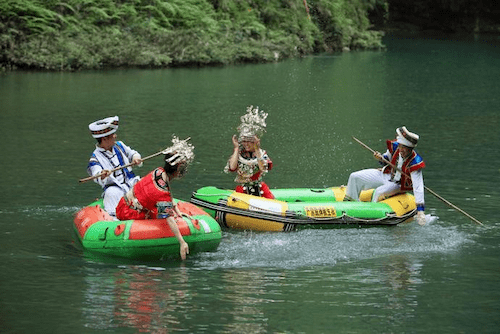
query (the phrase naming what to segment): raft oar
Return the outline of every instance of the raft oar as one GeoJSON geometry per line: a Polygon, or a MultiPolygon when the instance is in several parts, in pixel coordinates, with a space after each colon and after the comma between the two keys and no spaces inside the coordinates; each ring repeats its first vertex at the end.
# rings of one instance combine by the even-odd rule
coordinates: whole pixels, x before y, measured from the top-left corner
{"type": "MultiPolygon", "coordinates": [[[[426,186],[424,184],[424,189],[431,193],[433,195],[440,200],[457,211],[461,213],[470,219],[474,222],[480,225],[484,225],[481,222],[466,212],[450,202],[442,197],[426,186]]],[[[399,168],[387,160],[382,157],[382,161],[401,173],[405,175],[407,177],[412,178],[407,174],[405,173],[399,168]]],[[[370,151],[374,154],[377,152],[375,151],[359,140],[353,136],[351,137],[362,146],[369,150],[370,151]]]]}
{"type": "MultiPolygon", "coordinates": [[[[146,160],[150,159],[159,155],[169,153],[167,152],[171,147],[172,146],[141,159],[143,163],[146,160]]],[[[79,180],[79,183],[81,183],[89,181],[97,178],[101,176],[103,172],[99,173],[99,174],[85,178],[79,180]]],[[[135,165],[134,163],[130,163],[123,166],[120,166],[110,170],[110,174],[111,174],[116,171],[135,165]]],[[[182,142],[190,140],[190,137],[186,138],[188,139],[182,140],[182,142]]]]}

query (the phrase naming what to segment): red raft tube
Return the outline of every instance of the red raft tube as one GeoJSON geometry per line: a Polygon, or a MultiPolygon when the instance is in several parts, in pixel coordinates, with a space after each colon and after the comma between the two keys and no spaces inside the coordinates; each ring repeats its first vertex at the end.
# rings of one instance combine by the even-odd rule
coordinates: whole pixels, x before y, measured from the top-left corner
{"type": "MultiPolygon", "coordinates": [[[[142,260],[159,260],[167,258],[180,258],[180,246],[172,231],[164,219],[134,220],[119,221],[109,215],[103,208],[103,203],[101,199],[83,208],[76,213],[74,221],[74,233],[84,251],[96,255],[142,260]]],[[[197,253],[217,250],[222,237],[221,229],[217,221],[201,209],[190,203],[179,200],[175,200],[183,216],[184,221],[177,221],[179,229],[184,239],[189,245],[190,255],[197,253]]]]}

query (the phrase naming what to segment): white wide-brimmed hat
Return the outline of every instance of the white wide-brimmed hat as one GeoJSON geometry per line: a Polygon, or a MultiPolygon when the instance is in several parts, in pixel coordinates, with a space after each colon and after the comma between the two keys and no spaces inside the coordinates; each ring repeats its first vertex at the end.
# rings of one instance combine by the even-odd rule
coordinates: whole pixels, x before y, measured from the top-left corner
{"type": "Polygon", "coordinates": [[[407,130],[408,129],[404,126],[396,129],[397,137],[397,139],[396,137],[398,143],[408,147],[414,148],[417,144],[420,136],[407,130]]]}
{"type": "Polygon", "coordinates": [[[89,125],[89,129],[91,133],[94,138],[101,138],[112,134],[116,132],[118,128],[119,121],[119,117],[117,116],[113,116],[115,117],[110,117],[100,120],[94,122],[90,124],[89,125]]]}

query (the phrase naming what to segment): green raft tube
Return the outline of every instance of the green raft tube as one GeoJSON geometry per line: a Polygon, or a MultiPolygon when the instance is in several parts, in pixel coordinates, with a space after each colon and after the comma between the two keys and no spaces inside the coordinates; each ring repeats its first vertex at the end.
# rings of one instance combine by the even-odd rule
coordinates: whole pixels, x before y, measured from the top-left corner
{"type": "MultiPolygon", "coordinates": [[[[95,256],[115,257],[142,260],[157,260],[169,258],[180,258],[180,245],[164,219],[133,220],[119,221],[109,215],[103,208],[103,201],[100,199],[77,212],[74,221],[74,232],[79,243],[85,252],[95,256]]],[[[178,200],[174,200],[183,215],[183,220],[176,221],[184,239],[189,245],[190,255],[200,252],[215,251],[219,246],[222,236],[221,228],[215,219],[202,210],[191,203],[178,200]]]]}
{"type": "Polygon", "coordinates": [[[320,189],[306,188],[276,189],[271,190],[276,199],[269,199],[240,193],[230,190],[210,186],[201,188],[193,193],[190,202],[202,208],[213,217],[223,228],[262,231],[290,231],[308,228],[334,228],[348,226],[393,226],[406,221],[410,221],[416,213],[416,206],[414,196],[409,193],[402,193],[378,202],[371,202],[373,189],[361,192],[360,202],[348,201],[343,201],[345,194],[345,186],[320,189]]]}

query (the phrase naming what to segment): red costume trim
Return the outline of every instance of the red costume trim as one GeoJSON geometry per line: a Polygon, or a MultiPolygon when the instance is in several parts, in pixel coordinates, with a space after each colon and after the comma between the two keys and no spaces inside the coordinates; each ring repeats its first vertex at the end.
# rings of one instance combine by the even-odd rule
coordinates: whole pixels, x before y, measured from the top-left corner
{"type": "MultiPolygon", "coordinates": [[[[411,177],[407,177],[405,174],[409,176],[412,172],[416,171],[425,167],[425,163],[417,153],[413,149],[410,156],[404,160],[401,170],[403,171],[400,182],[402,192],[403,191],[409,191],[413,189],[411,177]]],[[[400,151],[399,147],[399,143],[395,141],[387,140],[386,142],[388,149],[392,156],[390,162],[395,166],[397,166],[400,151]]],[[[387,165],[382,172],[387,173],[393,173],[396,171],[389,165],[387,165]]]]}
{"type": "Polygon", "coordinates": [[[124,198],[121,198],[116,209],[116,215],[119,220],[156,218],[158,213],[156,206],[158,202],[172,202],[172,199],[168,183],[161,178],[161,174],[165,171],[162,167],[159,167],[148,174],[135,184],[133,188],[134,194],[138,201],[143,206],[143,211],[138,211],[129,207],[124,198]]]}
{"type": "MultiPolygon", "coordinates": [[[[260,188],[263,193],[262,192],[262,197],[270,199],[274,199],[275,198],[273,194],[271,192],[268,186],[265,182],[261,181],[260,184],[260,188]]],[[[241,193],[246,193],[243,187],[245,186],[241,185],[238,185],[235,189],[236,192],[241,193]]]]}

